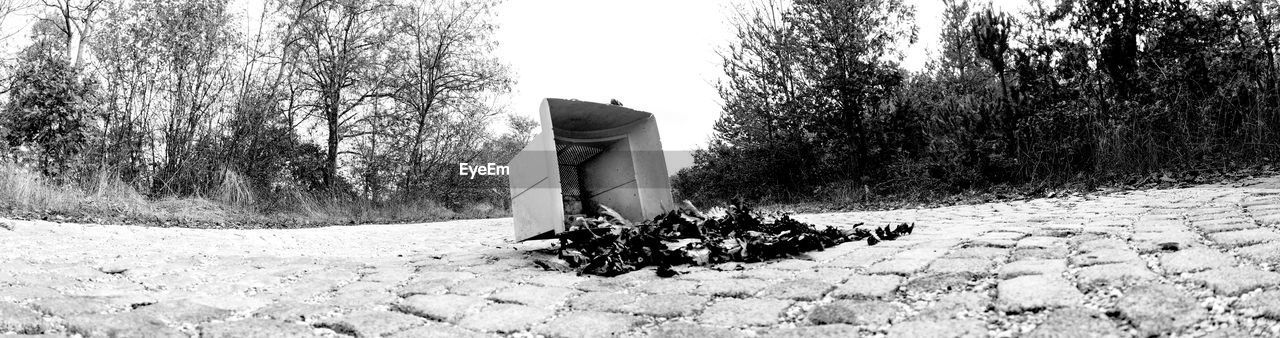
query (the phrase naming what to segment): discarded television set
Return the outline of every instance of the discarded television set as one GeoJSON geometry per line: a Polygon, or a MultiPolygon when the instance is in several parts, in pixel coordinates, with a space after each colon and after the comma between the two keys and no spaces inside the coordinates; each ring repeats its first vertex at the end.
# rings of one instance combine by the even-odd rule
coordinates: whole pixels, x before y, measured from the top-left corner
{"type": "Polygon", "coordinates": [[[670,184],[656,122],[653,114],[620,106],[581,101],[549,98],[541,102],[539,131],[519,154],[509,163],[511,204],[515,230],[514,237],[518,241],[549,238],[565,230],[564,219],[574,215],[596,216],[600,205],[606,205],[628,219],[639,220],[651,217],[673,208],[670,184]]]}

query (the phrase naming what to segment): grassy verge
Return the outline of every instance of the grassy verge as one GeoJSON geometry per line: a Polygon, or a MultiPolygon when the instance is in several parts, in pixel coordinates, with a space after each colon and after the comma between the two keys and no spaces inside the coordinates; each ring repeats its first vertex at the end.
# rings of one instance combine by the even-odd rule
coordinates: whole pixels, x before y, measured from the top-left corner
{"type": "Polygon", "coordinates": [[[0,215],[11,218],[86,223],[124,224],[202,228],[292,228],[334,225],[430,222],[443,220],[505,217],[509,214],[503,209],[486,204],[475,205],[459,210],[449,209],[430,201],[405,202],[380,205],[355,201],[318,197],[303,193],[290,194],[272,204],[287,206],[273,211],[260,211],[253,206],[258,200],[232,178],[218,192],[205,197],[167,198],[155,199],[144,196],[127,184],[109,175],[99,175],[85,182],[73,183],[56,182],[28,169],[10,164],[0,164],[0,215]]]}

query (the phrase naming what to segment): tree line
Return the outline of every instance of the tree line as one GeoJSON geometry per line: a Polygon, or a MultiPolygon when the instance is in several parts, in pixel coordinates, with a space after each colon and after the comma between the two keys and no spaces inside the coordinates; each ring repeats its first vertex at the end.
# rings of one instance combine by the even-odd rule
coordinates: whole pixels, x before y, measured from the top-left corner
{"type": "Polygon", "coordinates": [[[507,114],[497,102],[512,86],[511,71],[495,54],[494,0],[272,0],[236,9],[229,0],[6,0],[4,14],[20,7],[36,13],[28,44],[4,67],[4,108],[0,115],[0,134],[8,144],[4,152],[9,161],[36,168],[50,178],[71,182],[108,174],[153,197],[213,195],[232,187],[264,209],[302,195],[380,203],[426,200],[455,204],[505,200],[507,191],[491,189],[495,184],[458,179],[457,162],[504,162],[523,146],[535,124],[532,120],[507,114]]]}
{"type": "Polygon", "coordinates": [[[839,194],[860,196],[925,190],[951,192],[997,185],[1036,182],[1098,181],[1166,171],[1195,172],[1274,162],[1280,146],[1280,119],[1276,53],[1280,4],[1272,0],[1032,0],[1016,8],[996,8],[986,3],[964,0],[945,0],[940,40],[924,70],[907,72],[901,65],[901,47],[917,40],[914,11],[899,0],[796,0],[787,2],[769,1],[737,12],[734,41],[721,53],[725,78],[719,85],[724,110],[709,146],[695,153],[695,166],[679,172],[674,183],[682,196],[704,200],[720,200],[737,197],[791,201],[839,194]]]}

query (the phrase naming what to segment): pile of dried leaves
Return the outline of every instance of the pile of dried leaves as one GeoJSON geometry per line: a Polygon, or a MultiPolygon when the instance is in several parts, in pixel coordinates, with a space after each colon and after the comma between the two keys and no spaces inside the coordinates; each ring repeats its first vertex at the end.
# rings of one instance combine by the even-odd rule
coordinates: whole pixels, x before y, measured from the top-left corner
{"type": "Polygon", "coordinates": [[[756,262],[819,250],[846,242],[866,239],[870,245],[911,233],[913,225],[902,224],[892,229],[887,226],[872,231],[857,227],[848,232],[828,226],[820,230],[813,225],[794,220],[787,213],[760,214],[739,202],[733,202],[720,217],[710,217],[686,202],[679,210],[674,210],[640,223],[630,222],[609,208],[602,206],[601,216],[593,218],[577,217],[567,220],[566,231],[559,235],[560,244],[558,257],[564,261],[554,263],[540,262],[544,267],[605,276],[614,276],[648,266],[657,266],[659,276],[667,277],[677,274],[671,267],[684,264],[703,265],[730,262],[756,262]]]}

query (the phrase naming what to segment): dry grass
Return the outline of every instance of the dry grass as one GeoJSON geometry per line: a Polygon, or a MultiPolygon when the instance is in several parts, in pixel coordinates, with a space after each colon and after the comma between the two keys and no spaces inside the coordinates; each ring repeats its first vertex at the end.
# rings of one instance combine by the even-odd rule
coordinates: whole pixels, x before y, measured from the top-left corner
{"type": "Polygon", "coordinates": [[[289,192],[270,198],[259,198],[241,175],[229,170],[223,172],[221,185],[211,192],[210,197],[148,198],[115,175],[104,171],[78,183],[55,182],[30,169],[4,162],[0,167],[0,210],[4,210],[8,217],[47,219],[64,221],[202,227],[272,228],[348,224],[421,222],[453,219],[506,217],[507,211],[483,204],[455,211],[431,201],[409,201],[376,206],[362,201],[313,195],[301,192],[289,192]],[[261,203],[271,199],[272,207],[263,207],[261,203]]]}

